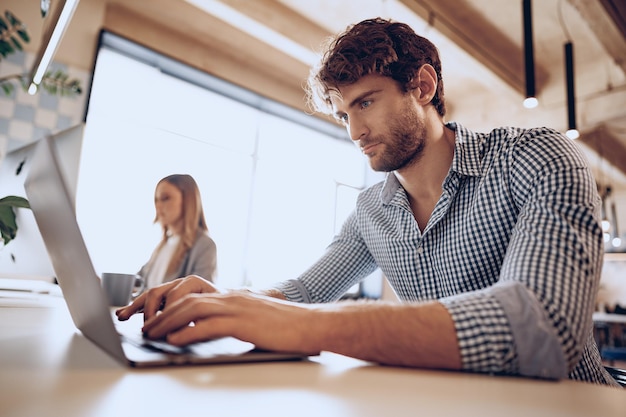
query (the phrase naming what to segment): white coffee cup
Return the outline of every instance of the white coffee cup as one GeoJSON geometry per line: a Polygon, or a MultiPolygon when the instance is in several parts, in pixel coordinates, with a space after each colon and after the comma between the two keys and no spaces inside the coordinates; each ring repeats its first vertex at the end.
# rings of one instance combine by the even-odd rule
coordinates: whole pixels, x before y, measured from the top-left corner
{"type": "Polygon", "coordinates": [[[138,296],[143,290],[145,284],[143,278],[136,274],[116,273],[104,272],[101,278],[103,288],[107,296],[108,301],[110,306],[124,306],[129,304],[131,300],[138,296]],[[139,287],[135,289],[136,283],[140,283],[139,287]]]}

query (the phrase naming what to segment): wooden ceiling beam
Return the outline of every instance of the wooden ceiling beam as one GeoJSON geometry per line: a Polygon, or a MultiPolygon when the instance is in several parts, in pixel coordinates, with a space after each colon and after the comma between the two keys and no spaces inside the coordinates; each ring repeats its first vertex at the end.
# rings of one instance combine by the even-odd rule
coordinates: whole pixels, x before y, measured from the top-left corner
{"type": "Polygon", "coordinates": [[[584,133],[580,136],[579,140],[594,151],[601,160],[605,160],[617,169],[623,173],[626,173],[626,146],[618,137],[614,136],[603,123],[592,130],[584,133]]]}
{"type": "Polygon", "coordinates": [[[576,0],[567,0],[571,5],[575,7],[587,23],[607,52],[626,75],[626,24],[623,20],[626,16],[626,6],[624,6],[623,0],[604,0],[600,1],[576,0]]]}
{"type": "Polygon", "coordinates": [[[298,44],[314,52],[319,52],[321,42],[332,35],[328,31],[317,24],[276,0],[218,0],[222,3],[230,7],[286,37],[292,40],[298,44]]]}
{"type": "MultiPolygon", "coordinates": [[[[476,10],[465,0],[398,0],[423,19],[430,22],[432,26],[513,88],[524,97],[526,91],[523,48],[511,41],[508,36],[502,33],[480,12],[476,10]]],[[[539,95],[548,80],[548,71],[535,60],[535,70],[536,90],[539,95]]],[[[520,19],[520,34],[522,31],[522,23],[520,19]]],[[[521,17],[521,1],[519,7],[521,17]]]]}
{"type": "Polygon", "coordinates": [[[193,6],[185,2],[169,0],[153,0],[151,7],[145,7],[143,0],[113,0],[108,3],[103,27],[111,31],[203,71],[207,72],[289,106],[307,111],[302,85],[308,74],[309,66],[214,17],[198,10],[193,6]]]}

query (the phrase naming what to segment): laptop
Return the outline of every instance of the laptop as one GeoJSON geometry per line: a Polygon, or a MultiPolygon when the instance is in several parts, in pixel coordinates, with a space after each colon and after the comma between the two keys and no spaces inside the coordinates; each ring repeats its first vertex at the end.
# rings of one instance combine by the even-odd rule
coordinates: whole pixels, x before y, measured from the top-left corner
{"type": "Polygon", "coordinates": [[[258,349],[252,344],[232,337],[227,337],[182,347],[143,338],[141,332],[143,318],[138,314],[126,322],[119,322],[108,303],[100,280],[95,271],[76,219],[74,205],[60,166],[56,149],[53,145],[54,137],[48,136],[39,140],[35,148],[30,169],[24,184],[28,199],[74,324],[92,342],[122,363],[134,367],[145,367],[175,365],[211,364],[296,360],[307,358],[304,354],[275,352],[258,349]]]}

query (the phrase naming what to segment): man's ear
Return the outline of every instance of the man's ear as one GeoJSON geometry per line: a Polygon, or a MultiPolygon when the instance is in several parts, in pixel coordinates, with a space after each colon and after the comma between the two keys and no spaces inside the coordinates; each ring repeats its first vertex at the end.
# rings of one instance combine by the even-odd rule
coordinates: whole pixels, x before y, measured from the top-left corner
{"type": "Polygon", "coordinates": [[[428,104],[435,96],[437,89],[437,77],[435,69],[429,64],[423,64],[418,70],[415,77],[411,83],[411,87],[414,88],[414,93],[416,94],[416,98],[423,104],[428,104]]]}

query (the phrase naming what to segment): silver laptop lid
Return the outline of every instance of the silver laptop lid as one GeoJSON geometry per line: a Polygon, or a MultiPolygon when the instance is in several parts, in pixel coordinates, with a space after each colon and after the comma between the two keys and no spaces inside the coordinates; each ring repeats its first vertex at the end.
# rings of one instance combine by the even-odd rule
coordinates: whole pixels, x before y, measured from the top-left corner
{"type": "Polygon", "coordinates": [[[120,360],[126,361],[119,337],[113,324],[100,281],[94,269],[76,219],[72,195],[68,189],[61,170],[52,137],[46,137],[38,141],[34,153],[30,170],[25,181],[26,194],[64,296],[74,323],[84,335],[110,354],[120,360]]]}

